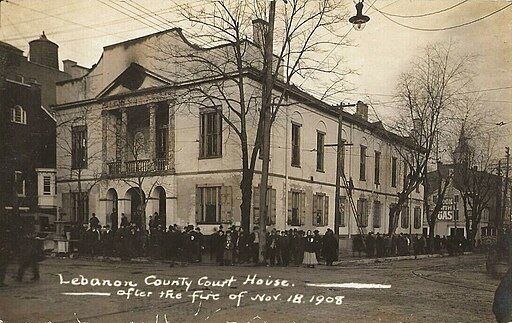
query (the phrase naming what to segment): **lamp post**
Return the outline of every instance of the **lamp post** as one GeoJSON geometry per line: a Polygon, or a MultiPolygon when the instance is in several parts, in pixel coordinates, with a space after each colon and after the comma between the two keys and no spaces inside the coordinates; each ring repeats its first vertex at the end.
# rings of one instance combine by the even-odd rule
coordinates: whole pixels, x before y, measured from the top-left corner
{"type": "Polygon", "coordinates": [[[349,18],[349,22],[353,24],[354,29],[358,31],[362,30],[370,19],[371,18],[367,16],[362,14],[364,0],[362,0],[355,4],[356,10],[356,15],[349,18]]]}

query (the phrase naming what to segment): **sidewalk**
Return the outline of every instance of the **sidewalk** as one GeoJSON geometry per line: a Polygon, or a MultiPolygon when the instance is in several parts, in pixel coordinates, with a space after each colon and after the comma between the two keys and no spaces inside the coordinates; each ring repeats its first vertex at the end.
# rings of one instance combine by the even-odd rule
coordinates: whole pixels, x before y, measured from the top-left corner
{"type": "MultiPolygon", "coordinates": [[[[348,257],[342,257],[342,259],[333,263],[334,266],[338,266],[358,264],[366,264],[387,262],[396,261],[421,259],[447,257],[454,257],[447,254],[429,254],[401,256],[374,258],[363,258],[347,256],[348,257]]],[[[52,254],[51,258],[74,259],[78,259],[105,262],[120,262],[122,261],[120,257],[105,257],[101,256],[93,257],[80,257],[76,254],[72,254],[64,256],[57,254],[52,254]]],[[[135,257],[126,262],[137,263],[173,264],[170,260],[158,259],[154,259],[147,257],[135,257]]],[[[191,263],[198,265],[216,265],[215,261],[210,261],[209,257],[203,257],[203,262],[199,263],[191,263]]],[[[188,262],[179,261],[175,261],[173,266],[185,266],[189,264],[188,262]]],[[[473,254],[473,252],[463,252],[462,255],[468,255],[473,254]]],[[[247,266],[250,264],[239,264],[236,266],[247,266]]]]}
{"type": "MultiPolygon", "coordinates": [[[[351,264],[365,264],[386,262],[406,260],[424,259],[429,258],[452,257],[447,254],[425,254],[414,256],[416,255],[400,256],[387,257],[375,258],[368,258],[350,257],[334,262],[333,265],[337,266],[351,264]]],[[[468,255],[473,254],[473,252],[463,252],[462,255],[468,255]]]]}

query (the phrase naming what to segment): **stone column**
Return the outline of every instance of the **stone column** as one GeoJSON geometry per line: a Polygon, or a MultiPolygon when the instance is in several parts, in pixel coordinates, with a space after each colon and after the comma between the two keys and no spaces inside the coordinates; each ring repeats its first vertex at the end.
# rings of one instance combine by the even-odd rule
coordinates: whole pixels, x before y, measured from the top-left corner
{"type": "Polygon", "coordinates": [[[168,101],[168,146],[167,150],[168,156],[168,169],[175,172],[175,141],[176,137],[175,128],[175,110],[174,106],[173,101],[168,101]]]}
{"type": "Polygon", "coordinates": [[[128,151],[127,138],[127,130],[128,116],[126,108],[121,108],[121,118],[119,127],[116,132],[117,136],[116,141],[119,146],[120,144],[119,150],[121,154],[120,158],[121,166],[121,171],[124,172],[126,171],[126,167],[125,163],[127,160],[128,151]]]}
{"type": "Polygon", "coordinates": [[[107,150],[108,144],[107,146],[108,140],[108,128],[109,116],[108,111],[105,110],[101,112],[102,128],[102,174],[107,174],[108,172],[108,168],[107,161],[108,155],[107,150]]]}
{"type": "Polygon", "coordinates": [[[149,152],[149,157],[152,162],[156,162],[156,113],[157,105],[153,103],[149,103],[151,104],[148,104],[149,114],[149,136],[148,140],[149,152]]]}

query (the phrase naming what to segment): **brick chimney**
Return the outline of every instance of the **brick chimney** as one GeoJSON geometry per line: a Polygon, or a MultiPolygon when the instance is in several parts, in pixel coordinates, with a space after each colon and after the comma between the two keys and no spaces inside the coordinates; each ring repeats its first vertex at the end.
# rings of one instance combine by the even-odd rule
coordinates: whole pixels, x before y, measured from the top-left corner
{"type": "Polygon", "coordinates": [[[268,22],[260,18],[252,20],[253,30],[253,41],[257,46],[262,47],[264,43],[266,31],[268,26],[268,22]]]}
{"type": "Polygon", "coordinates": [[[368,121],[368,105],[364,104],[362,101],[358,101],[356,105],[356,111],[355,115],[361,118],[366,121],[368,121]]]}

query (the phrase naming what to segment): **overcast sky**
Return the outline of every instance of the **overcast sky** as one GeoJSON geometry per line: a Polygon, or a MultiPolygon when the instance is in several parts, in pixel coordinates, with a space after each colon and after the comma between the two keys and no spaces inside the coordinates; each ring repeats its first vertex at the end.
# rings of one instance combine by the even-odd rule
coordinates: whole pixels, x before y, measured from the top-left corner
{"type": "MultiPolygon", "coordinates": [[[[477,54],[477,60],[473,67],[475,74],[475,90],[481,91],[482,99],[486,109],[496,112],[495,123],[504,122],[502,140],[503,146],[512,145],[512,57],[512,1],[501,0],[366,0],[364,10],[372,18],[363,31],[350,30],[351,26],[346,24],[347,38],[358,46],[349,48],[339,46],[339,55],[343,55],[348,66],[357,70],[359,75],[350,76],[350,81],[356,90],[338,98],[344,102],[371,101],[376,110],[371,112],[374,119],[378,117],[386,121],[393,113],[392,97],[398,75],[407,70],[415,55],[421,54],[421,49],[427,44],[438,41],[454,41],[462,54],[477,54]],[[507,6],[511,6],[480,21],[472,22],[507,6]],[[421,31],[412,29],[446,29],[435,31],[421,31]],[[467,23],[466,26],[450,29],[451,27],[467,23]]],[[[106,5],[109,0],[9,0],[1,3],[1,16],[0,39],[22,49],[27,56],[29,41],[38,38],[43,29],[48,38],[59,45],[59,60],[70,59],[88,67],[97,62],[104,46],[155,32],[155,29],[127,16],[137,12],[132,2],[115,1],[121,4],[124,14],[106,5]]],[[[174,24],[169,26],[182,26],[174,14],[174,2],[167,0],[136,1],[174,24]]],[[[355,13],[353,1],[345,0],[351,12],[355,13]]],[[[201,6],[203,1],[186,1],[194,6],[201,6]]]]}

